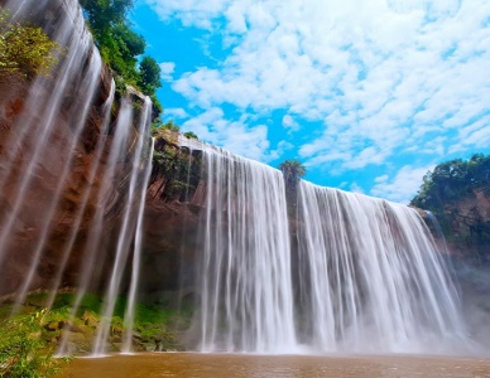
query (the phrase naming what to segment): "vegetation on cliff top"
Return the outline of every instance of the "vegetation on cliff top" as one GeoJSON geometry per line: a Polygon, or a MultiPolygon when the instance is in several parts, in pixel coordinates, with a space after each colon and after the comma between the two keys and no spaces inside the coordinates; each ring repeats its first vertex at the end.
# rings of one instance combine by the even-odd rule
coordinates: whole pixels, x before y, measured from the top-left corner
{"type": "Polygon", "coordinates": [[[23,25],[17,22],[13,22],[9,14],[4,11],[0,10],[0,74],[13,74],[22,76],[31,79],[39,74],[47,74],[50,70],[58,61],[57,53],[61,52],[58,44],[50,39],[46,33],[40,28],[29,24],[23,25]]]}
{"type": "Polygon", "coordinates": [[[490,221],[481,218],[476,208],[469,214],[461,214],[458,210],[458,205],[467,200],[475,197],[479,193],[489,198],[490,194],[490,155],[475,154],[468,160],[455,159],[438,165],[424,176],[422,185],[418,193],[412,200],[410,205],[431,211],[438,219],[445,237],[450,241],[463,242],[467,244],[490,243],[490,221]]]}
{"type": "Polygon", "coordinates": [[[102,57],[114,72],[121,76],[126,84],[132,85],[151,97],[154,104],[161,112],[161,106],[155,96],[156,90],[161,86],[160,79],[160,67],[153,57],[143,56],[138,65],[139,57],[145,52],[146,44],[144,38],[133,31],[126,16],[133,5],[133,0],[81,0],[80,3],[84,9],[84,13],[102,57]]]}

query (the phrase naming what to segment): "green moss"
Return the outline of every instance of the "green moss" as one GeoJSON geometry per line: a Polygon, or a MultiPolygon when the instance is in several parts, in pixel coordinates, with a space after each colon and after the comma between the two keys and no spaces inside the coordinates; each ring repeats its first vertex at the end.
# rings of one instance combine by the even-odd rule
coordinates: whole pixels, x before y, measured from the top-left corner
{"type": "MultiPolygon", "coordinates": [[[[7,303],[0,306],[0,314],[3,318],[0,324],[10,324],[9,322],[22,322],[38,313],[42,313],[42,319],[38,322],[41,329],[39,336],[41,349],[51,352],[57,348],[63,332],[70,332],[71,351],[75,353],[83,353],[91,351],[91,344],[96,334],[101,318],[99,314],[103,304],[103,297],[92,293],[85,294],[81,301],[80,306],[73,319],[72,315],[72,305],[76,298],[76,293],[59,293],[56,297],[51,310],[47,311],[44,307],[48,299],[48,293],[34,293],[28,296],[18,315],[12,319],[8,319],[13,307],[12,303],[7,303]]],[[[133,344],[136,350],[169,350],[182,349],[179,342],[179,334],[189,325],[191,312],[182,313],[155,305],[146,305],[139,303],[136,307],[133,344]]],[[[126,297],[119,297],[116,302],[114,314],[110,321],[111,325],[110,332],[109,346],[112,351],[118,351],[125,328],[124,318],[127,302],[126,297]]]]}

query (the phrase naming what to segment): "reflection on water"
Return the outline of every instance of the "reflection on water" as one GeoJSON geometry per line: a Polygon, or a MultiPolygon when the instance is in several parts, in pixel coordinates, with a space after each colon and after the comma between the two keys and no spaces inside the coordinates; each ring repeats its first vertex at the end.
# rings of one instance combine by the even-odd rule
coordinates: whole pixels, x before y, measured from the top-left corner
{"type": "Polygon", "coordinates": [[[490,377],[490,359],[466,358],[417,357],[413,356],[340,357],[308,356],[278,356],[195,354],[188,353],[155,353],[127,356],[117,356],[95,359],[75,359],[59,378],[153,378],[176,377],[228,378],[235,377],[260,378],[264,377],[283,378],[317,377],[334,378],[373,378],[377,377],[390,378],[410,378],[414,377],[433,378],[479,378],[490,377]]]}

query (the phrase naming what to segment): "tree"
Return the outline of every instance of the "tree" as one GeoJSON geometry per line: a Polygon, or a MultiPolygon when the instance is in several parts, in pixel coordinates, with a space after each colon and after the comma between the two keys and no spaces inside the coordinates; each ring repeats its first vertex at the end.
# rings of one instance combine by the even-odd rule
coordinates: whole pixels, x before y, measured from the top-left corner
{"type": "Polygon", "coordinates": [[[132,8],[133,4],[133,0],[80,0],[80,3],[84,10],[85,15],[90,24],[91,28],[97,39],[102,35],[107,34],[110,30],[114,29],[117,24],[126,24],[126,17],[128,10],[132,8]]]}
{"type": "Polygon", "coordinates": [[[300,161],[296,160],[286,160],[280,164],[279,168],[283,174],[287,184],[291,184],[296,185],[299,180],[304,176],[306,172],[306,168],[304,166],[300,161]]]}
{"type": "Polygon", "coordinates": [[[84,10],[84,14],[89,23],[90,28],[103,59],[115,72],[124,78],[126,84],[138,85],[140,78],[140,74],[137,69],[137,57],[144,53],[146,46],[145,40],[139,35],[131,30],[131,25],[127,19],[127,13],[133,5],[133,0],[81,0],[80,3],[84,10]]]}
{"type": "Polygon", "coordinates": [[[178,132],[180,131],[180,126],[179,126],[172,120],[170,120],[162,125],[161,127],[168,130],[178,132]]]}
{"type": "Polygon", "coordinates": [[[490,222],[482,222],[475,208],[475,213],[460,212],[460,207],[466,200],[470,203],[474,201],[478,193],[490,193],[490,155],[476,154],[466,161],[457,159],[442,163],[436,166],[433,171],[429,171],[423,178],[423,182],[416,196],[411,200],[410,205],[431,211],[439,221],[442,230],[446,238],[451,241],[458,240],[466,240],[465,243],[476,244],[490,236],[490,222]]]}
{"type": "Polygon", "coordinates": [[[156,89],[161,86],[160,79],[161,71],[159,66],[157,62],[152,57],[146,56],[141,60],[140,66],[140,78],[139,85],[145,94],[152,95],[155,93],[156,89]]]}

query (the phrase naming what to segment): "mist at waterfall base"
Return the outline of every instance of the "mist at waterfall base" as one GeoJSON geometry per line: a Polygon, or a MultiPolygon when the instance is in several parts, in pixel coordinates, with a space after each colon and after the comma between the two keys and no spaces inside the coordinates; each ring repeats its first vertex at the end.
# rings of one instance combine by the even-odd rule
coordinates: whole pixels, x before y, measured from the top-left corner
{"type": "MultiPolygon", "coordinates": [[[[460,354],[472,352],[475,344],[469,338],[456,288],[441,251],[417,210],[382,200],[299,182],[293,196],[288,196],[282,173],[270,167],[182,137],[179,143],[201,157],[202,167],[200,190],[185,200],[201,207],[196,255],[194,317],[187,335],[189,349],[205,352],[240,352],[270,354],[291,353],[397,353],[460,354]]],[[[77,175],[79,150],[88,148],[83,142],[91,132],[88,114],[97,101],[102,65],[76,1],[66,0],[63,7],[64,17],[44,20],[53,38],[66,48],[53,77],[40,76],[33,81],[23,110],[0,155],[0,179],[8,185],[9,202],[0,211],[0,283],[2,290],[13,293],[15,314],[33,289],[46,289],[50,292],[48,308],[63,285],[65,272],[73,256],[75,243],[84,240],[83,247],[79,251],[74,300],[70,317],[75,315],[85,293],[95,291],[104,295],[100,321],[92,349],[94,356],[108,352],[107,342],[117,295],[126,296],[125,331],[121,352],[130,352],[136,304],[140,288],[143,229],[146,190],[151,172],[153,143],[149,136],[152,103],[146,98],[135,107],[135,95],[120,99],[116,117],[112,111],[116,104],[113,84],[106,98],[99,105],[102,121],[96,142],[91,146],[89,167],[82,180],[77,175]],[[43,287],[36,281],[42,261],[64,213],[67,199],[75,190],[79,201],[70,204],[70,226],[66,230],[49,287],[43,287]],[[28,273],[19,281],[9,280],[9,270],[28,264],[28,273]],[[30,242],[20,254],[14,249],[14,240],[28,234],[30,242]],[[39,177],[50,177],[54,191],[40,191],[39,177]],[[102,228],[116,218],[110,233],[102,228]],[[58,119],[65,119],[62,133],[58,119]]],[[[5,7],[19,20],[42,14],[47,2],[10,0],[5,7]]],[[[67,353],[69,333],[65,332],[60,342],[59,354],[67,353]]]]}

